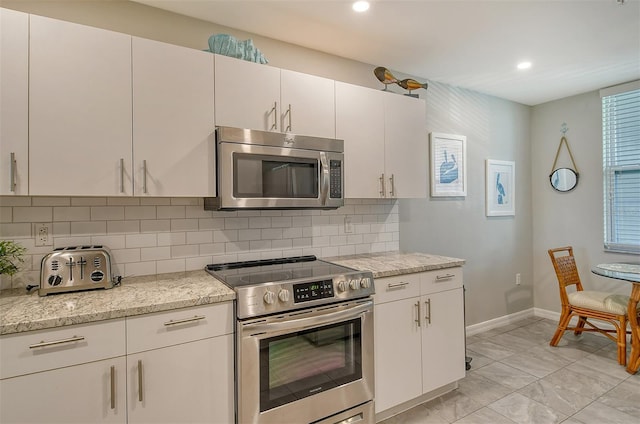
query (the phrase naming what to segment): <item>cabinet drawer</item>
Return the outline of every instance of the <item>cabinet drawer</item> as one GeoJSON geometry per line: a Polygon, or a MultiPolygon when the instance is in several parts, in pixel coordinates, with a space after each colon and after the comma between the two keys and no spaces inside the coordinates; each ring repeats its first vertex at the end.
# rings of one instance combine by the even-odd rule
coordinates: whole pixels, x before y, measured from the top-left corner
{"type": "Polygon", "coordinates": [[[375,289],[376,293],[374,297],[374,304],[382,303],[419,296],[420,294],[420,274],[407,274],[399,276],[381,278],[375,279],[375,289]]]}
{"type": "Polygon", "coordinates": [[[5,335],[0,338],[0,355],[2,362],[0,369],[0,378],[6,378],[84,363],[125,355],[124,319],[116,319],[102,322],[69,326],[52,329],[5,335]]]}
{"type": "Polygon", "coordinates": [[[127,353],[134,353],[187,342],[225,334],[233,333],[233,311],[232,302],[221,303],[157,313],[128,318],[126,322],[127,334],[127,353]]]}
{"type": "Polygon", "coordinates": [[[453,268],[448,268],[420,273],[420,286],[421,294],[428,294],[461,287],[463,283],[462,267],[455,267],[453,268]]]}

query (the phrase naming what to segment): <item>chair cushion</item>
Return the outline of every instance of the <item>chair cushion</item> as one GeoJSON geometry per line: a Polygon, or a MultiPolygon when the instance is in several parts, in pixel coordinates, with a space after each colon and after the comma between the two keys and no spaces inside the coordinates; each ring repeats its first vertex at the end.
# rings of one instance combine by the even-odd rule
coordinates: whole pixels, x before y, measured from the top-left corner
{"type": "Polygon", "coordinates": [[[614,314],[619,315],[626,315],[629,301],[629,296],[595,291],[576,291],[578,292],[568,293],[568,299],[570,304],[577,307],[581,307],[614,314]]]}

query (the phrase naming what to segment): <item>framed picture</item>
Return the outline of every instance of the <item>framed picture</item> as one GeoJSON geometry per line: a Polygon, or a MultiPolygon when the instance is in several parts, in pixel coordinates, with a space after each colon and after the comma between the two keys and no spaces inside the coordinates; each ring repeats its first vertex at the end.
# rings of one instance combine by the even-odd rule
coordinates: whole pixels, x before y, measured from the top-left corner
{"type": "Polygon", "coordinates": [[[430,192],[432,197],[466,197],[467,187],[466,160],[466,136],[438,133],[430,133],[430,155],[431,181],[430,192]]]}
{"type": "Polygon", "coordinates": [[[494,160],[486,159],[486,216],[515,216],[515,162],[511,161],[494,160]]]}

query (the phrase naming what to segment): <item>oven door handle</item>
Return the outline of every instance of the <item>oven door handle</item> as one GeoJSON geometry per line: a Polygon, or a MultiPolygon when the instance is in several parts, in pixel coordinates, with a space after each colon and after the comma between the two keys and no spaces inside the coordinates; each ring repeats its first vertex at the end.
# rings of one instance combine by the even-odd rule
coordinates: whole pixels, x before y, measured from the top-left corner
{"type": "Polygon", "coordinates": [[[300,330],[320,325],[343,321],[356,318],[365,312],[372,310],[373,304],[372,300],[358,305],[344,310],[303,318],[288,320],[279,322],[269,321],[262,321],[243,325],[243,332],[249,332],[256,335],[267,333],[295,330],[300,330]]]}

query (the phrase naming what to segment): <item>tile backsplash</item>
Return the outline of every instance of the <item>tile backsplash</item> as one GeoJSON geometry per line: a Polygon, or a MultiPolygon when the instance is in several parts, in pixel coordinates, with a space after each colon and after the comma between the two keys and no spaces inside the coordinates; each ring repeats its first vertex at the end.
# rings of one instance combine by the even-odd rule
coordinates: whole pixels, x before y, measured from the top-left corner
{"type": "Polygon", "coordinates": [[[110,247],[116,275],[137,276],[202,269],[208,263],[312,254],[321,257],[399,250],[399,222],[398,201],[386,199],[346,199],[344,207],[332,211],[304,210],[280,211],[276,210],[219,212],[204,210],[202,198],[41,197],[20,197],[0,196],[0,239],[17,241],[28,249],[21,271],[12,277],[0,275],[0,289],[18,288],[39,283],[40,260],[55,247],[96,244],[110,247]],[[34,228],[35,223],[52,223],[52,246],[35,247],[34,228]]]}

